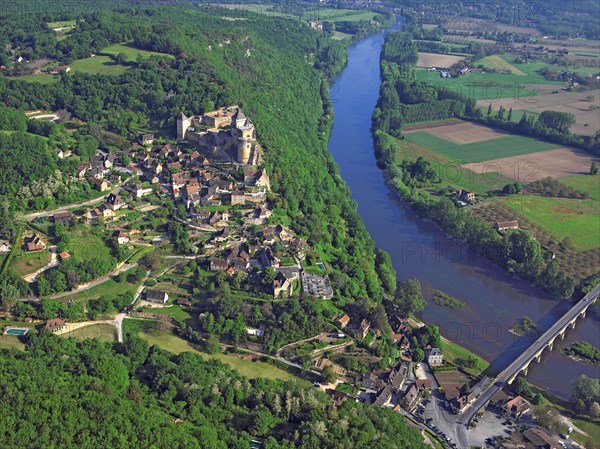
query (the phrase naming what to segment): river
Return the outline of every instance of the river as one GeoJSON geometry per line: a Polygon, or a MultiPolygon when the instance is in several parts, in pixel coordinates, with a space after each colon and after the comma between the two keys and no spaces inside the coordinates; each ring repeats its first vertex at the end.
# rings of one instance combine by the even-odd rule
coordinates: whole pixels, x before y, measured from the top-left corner
{"type": "MultiPolygon", "coordinates": [[[[461,311],[438,306],[431,301],[419,317],[425,322],[438,324],[443,335],[490,361],[494,368],[503,369],[531,343],[508,332],[513,323],[524,316],[530,317],[545,330],[569,308],[569,303],[554,300],[541,291],[513,277],[500,268],[473,254],[464,246],[448,238],[434,225],[417,217],[386,185],[384,174],[376,165],[370,128],[371,116],[377,100],[380,86],[379,57],[385,33],[379,32],[366,37],[350,45],[348,66],[335,78],[330,92],[335,116],[328,149],[340,167],[341,175],[350,187],[366,226],[377,246],[389,252],[400,280],[416,277],[422,282],[425,291],[434,287],[460,299],[469,306],[461,311]]],[[[554,352],[544,351],[541,363],[530,365],[528,380],[556,395],[567,399],[570,395],[573,379],[582,373],[591,376],[600,377],[598,368],[563,357],[555,344],[554,352]]],[[[588,315],[587,319],[578,321],[576,329],[567,331],[566,338],[559,346],[578,340],[586,340],[600,347],[600,328],[598,320],[588,315]]]]}

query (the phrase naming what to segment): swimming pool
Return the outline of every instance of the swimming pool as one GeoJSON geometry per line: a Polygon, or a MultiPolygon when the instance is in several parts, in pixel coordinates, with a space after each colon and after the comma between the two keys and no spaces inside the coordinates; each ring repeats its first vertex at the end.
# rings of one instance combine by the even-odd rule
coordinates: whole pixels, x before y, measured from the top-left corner
{"type": "Polygon", "coordinates": [[[323,270],[326,271],[326,269],[325,265],[321,262],[318,262],[314,265],[316,265],[323,270]]]}
{"type": "Polygon", "coordinates": [[[4,334],[7,335],[16,335],[21,336],[26,334],[30,329],[28,328],[13,327],[9,327],[5,329],[4,334]]]}

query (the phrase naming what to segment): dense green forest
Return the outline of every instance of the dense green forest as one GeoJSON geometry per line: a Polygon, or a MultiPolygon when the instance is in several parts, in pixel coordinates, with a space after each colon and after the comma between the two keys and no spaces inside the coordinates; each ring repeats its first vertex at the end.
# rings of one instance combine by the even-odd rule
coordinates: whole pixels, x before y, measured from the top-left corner
{"type": "Polygon", "coordinates": [[[391,411],[346,401],[339,407],[333,407],[325,394],[317,390],[300,387],[297,383],[245,378],[218,361],[204,361],[192,352],[176,356],[130,335],[126,342],[114,346],[89,339],[82,343],[43,332],[30,337],[26,352],[3,350],[0,359],[0,401],[7,412],[0,419],[0,445],[4,448],[40,447],[49,448],[69,447],[88,448],[169,448],[248,449],[253,438],[263,442],[264,449],[287,448],[371,448],[375,440],[381,449],[426,448],[419,433],[407,427],[402,416],[391,411]]]}
{"type": "MultiPolygon", "coordinates": [[[[479,119],[481,112],[475,108],[475,101],[460,94],[439,89],[424,82],[415,81],[414,73],[417,51],[409,31],[388,34],[381,55],[382,82],[379,99],[373,115],[373,128],[376,156],[379,165],[390,172],[390,183],[420,215],[432,219],[451,237],[465,241],[475,251],[519,276],[534,283],[557,297],[567,299],[573,295],[575,282],[559,269],[555,261],[545,262],[540,244],[526,231],[520,230],[501,236],[480,218],[459,208],[448,198],[435,199],[419,187],[431,186],[437,177],[430,161],[420,156],[415,162],[401,161],[394,142],[390,137],[402,138],[401,130],[403,123],[455,117],[479,119]]],[[[525,122],[530,123],[526,117],[525,122]]]]}

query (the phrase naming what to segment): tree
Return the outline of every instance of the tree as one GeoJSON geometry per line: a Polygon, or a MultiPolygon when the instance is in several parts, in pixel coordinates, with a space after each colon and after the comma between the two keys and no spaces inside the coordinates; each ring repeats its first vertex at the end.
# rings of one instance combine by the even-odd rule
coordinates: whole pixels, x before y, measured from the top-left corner
{"type": "Polygon", "coordinates": [[[209,354],[216,354],[220,352],[220,343],[218,337],[214,334],[211,333],[205,341],[204,343],[204,347],[205,351],[209,354]]]}
{"type": "Polygon", "coordinates": [[[123,52],[119,52],[115,57],[115,62],[120,65],[124,65],[128,62],[128,58],[126,54],[123,52]]]}
{"type": "Polygon", "coordinates": [[[593,161],[590,167],[590,175],[596,175],[599,173],[599,169],[595,161],[593,161]]]}
{"type": "Polygon", "coordinates": [[[277,274],[274,269],[275,268],[268,266],[270,267],[266,267],[263,273],[263,276],[262,281],[263,285],[266,285],[271,286],[277,275],[277,274]]]}
{"type": "Polygon", "coordinates": [[[20,295],[20,291],[18,287],[12,284],[4,283],[0,287],[0,299],[2,307],[6,311],[11,310],[17,303],[18,298],[20,295]]]}
{"type": "Polygon", "coordinates": [[[400,283],[392,301],[392,308],[403,316],[405,316],[422,311],[426,305],[425,299],[424,299],[420,282],[414,278],[400,283]]]}
{"type": "Polygon", "coordinates": [[[332,383],[336,382],[337,378],[337,374],[333,366],[332,365],[328,365],[326,366],[325,366],[322,372],[323,381],[326,383],[332,383]]]}
{"type": "Polygon", "coordinates": [[[554,111],[550,111],[546,110],[539,114],[538,123],[546,127],[556,131],[562,134],[568,134],[571,125],[575,122],[575,118],[573,114],[569,113],[554,111]]]}

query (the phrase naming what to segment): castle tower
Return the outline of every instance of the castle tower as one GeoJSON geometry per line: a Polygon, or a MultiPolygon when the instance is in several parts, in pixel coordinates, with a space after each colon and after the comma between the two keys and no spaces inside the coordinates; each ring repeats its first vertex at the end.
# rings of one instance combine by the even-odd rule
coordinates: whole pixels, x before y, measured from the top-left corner
{"type": "Polygon", "coordinates": [[[185,136],[188,129],[191,126],[192,122],[192,117],[188,117],[182,112],[181,112],[177,119],[177,139],[180,140],[185,140],[185,136]]]}
{"type": "Polygon", "coordinates": [[[246,139],[239,137],[237,139],[237,161],[242,164],[248,164],[250,159],[252,148],[252,139],[246,139]]]}

